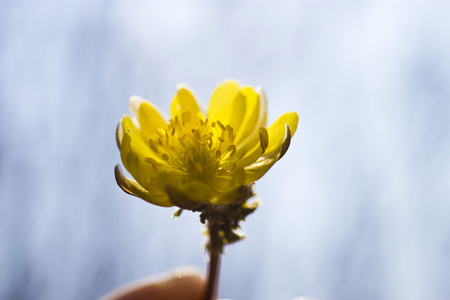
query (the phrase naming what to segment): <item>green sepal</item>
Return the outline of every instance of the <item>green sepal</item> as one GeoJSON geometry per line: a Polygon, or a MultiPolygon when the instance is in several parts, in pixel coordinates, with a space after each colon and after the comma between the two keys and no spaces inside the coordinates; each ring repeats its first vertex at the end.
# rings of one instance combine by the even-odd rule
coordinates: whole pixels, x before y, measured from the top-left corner
{"type": "Polygon", "coordinates": [[[170,200],[174,205],[179,207],[183,209],[186,209],[193,210],[203,205],[204,205],[204,203],[198,202],[191,200],[189,196],[173,186],[174,185],[166,184],[165,187],[166,192],[170,200]]]}
{"type": "Polygon", "coordinates": [[[287,123],[285,123],[285,132],[282,143],[282,148],[278,158],[278,160],[282,158],[288,150],[289,146],[290,146],[291,136],[291,132],[289,127],[287,123]]]}
{"type": "Polygon", "coordinates": [[[117,126],[116,131],[116,142],[119,149],[120,151],[122,138],[123,136],[123,132],[122,121],[121,119],[117,126]]]}
{"type": "Polygon", "coordinates": [[[146,190],[136,181],[132,179],[128,178],[122,173],[120,165],[115,165],[115,178],[117,183],[122,190],[126,193],[142,199],[148,202],[159,206],[168,207],[173,206],[168,200],[168,198],[164,196],[157,196],[151,194],[146,190]]]}

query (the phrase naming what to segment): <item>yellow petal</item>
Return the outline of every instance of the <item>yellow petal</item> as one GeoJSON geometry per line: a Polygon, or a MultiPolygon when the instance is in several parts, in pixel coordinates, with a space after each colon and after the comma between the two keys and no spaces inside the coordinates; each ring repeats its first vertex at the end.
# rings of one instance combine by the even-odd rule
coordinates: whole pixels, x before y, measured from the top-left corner
{"type": "Polygon", "coordinates": [[[268,133],[269,137],[269,143],[265,153],[269,156],[272,152],[276,152],[281,145],[283,141],[285,134],[285,124],[288,124],[292,137],[296,131],[298,122],[298,116],[296,112],[288,112],[279,117],[274,123],[267,128],[268,133]]]}
{"type": "Polygon", "coordinates": [[[121,170],[119,165],[115,165],[115,176],[117,184],[119,185],[124,192],[142,199],[150,203],[161,206],[168,207],[173,206],[166,194],[160,193],[152,193],[146,190],[135,181],[135,180],[125,177],[121,170]]]}
{"type": "Polygon", "coordinates": [[[208,109],[207,115],[211,120],[215,121],[217,120],[226,122],[223,125],[227,125],[232,113],[232,105],[235,98],[239,90],[239,83],[233,80],[228,80],[223,83],[219,84],[213,93],[211,97],[208,109]]]}
{"type": "Polygon", "coordinates": [[[233,129],[235,133],[235,144],[247,137],[248,133],[252,131],[254,125],[250,117],[255,110],[256,103],[253,103],[258,96],[254,91],[252,87],[248,87],[240,88],[238,82],[231,80],[227,80],[227,81],[219,85],[214,92],[211,98],[207,115],[213,121],[219,121],[225,125],[230,125],[233,129]],[[249,94],[253,91],[256,97],[251,98],[249,94]],[[249,128],[245,127],[250,124],[249,128]]]}
{"type": "Polygon", "coordinates": [[[239,84],[233,80],[227,80],[226,82],[219,85],[214,92],[211,98],[208,113],[208,117],[212,120],[218,120],[225,125],[229,124],[233,128],[236,134],[234,142],[237,148],[235,158],[239,158],[255,146],[259,142],[258,129],[264,126],[267,118],[266,107],[266,101],[264,93],[260,87],[255,91],[252,86],[243,87],[239,87],[239,84]]]}
{"type": "Polygon", "coordinates": [[[257,87],[257,89],[256,89],[259,95],[260,101],[260,106],[259,119],[257,125],[258,128],[267,126],[267,101],[266,96],[264,91],[261,87],[257,87]]]}
{"type": "Polygon", "coordinates": [[[262,149],[259,143],[255,141],[255,146],[254,144],[253,148],[247,149],[245,149],[245,152],[239,154],[239,156],[235,154],[235,159],[224,165],[224,168],[228,168],[232,166],[233,164],[237,166],[235,167],[241,168],[245,167],[255,162],[263,153],[262,149]]]}
{"type": "Polygon", "coordinates": [[[157,137],[158,136],[156,132],[157,128],[166,128],[166,123],[164,119],[159,112],[155,106],[149,102],[137,96],[132,96],[130,99],[130,108],[133,113],[137,119],[140,126],[140,130],[143,137],[146,140],[157,137]]]}
{"type": "Polygon", "coordinates": [[[121,134],[123,140],[123,132],[128,132],[132,140],[133,151],[139,152],[143,157],[151,157],[155,161],[160,164],[164,164],[165,163],[162,159],[159,154],[153,151],[149,145],[149,140],[144,137],[141,132],[134,124],[129,116],[124,116],[121,121],[123,129],[121,134]]]}
{"type": "MultiPolygon", "coordinates": [[[[244,114],[239,123],[235,124],[235,129],[236,133],[235,144],[239,147],[240,144],[252,138],[256,135],[258,131],[258,127],[256,127],[258,122],[260,111],[260,98],[257,92],[252,87],[248,86],[249,87],[244,87],[239,90],[240,99],[236,99],[245,103],[244,110],[245,108],[244,114]]],[[[234,109],[232,113],[234,116],[234,109]]]]}
{"type": "Polygon", "coordinates": [[[237,149],[235,157],[234,155],[235,160],[231,162],[243,167],[255,162],[264,151],[259,145],[261,145],[261,138],[259,131],[266,126],[267,116],[267,110],[266,112],[267,104],[266,98],[263,89],[258,86],[257,93],[252,88],[250,89],[244,88],[240,90],[246,95],[247,107],[246,116],[243,125],[239,128],[238,132],[244,132],[243,134],[239,134],[236,138],[237,139],[236,143],[237,149]],[[236,158],[242,160],[241,162],[236,162],[236,158]]]}
{"type": "Polygon", "coordinates": [[[263,155],[268,145],[269,141],[268,132],[266,128],[262,127],[258,130],[258,135],[253,140],[251,149],[249,143],[243,147],[241,146],[234,157],[235,158],[223,166],[226,168],[230,168],[233,164],[239,167],[243,168],[248,166],[255,162],[257,159],[263,155]],[[259,138],[259,141],[256,140],[259,138]]]}
{"type": "Polygon", "coordinates": [[[238,129],[243,125],[243,120],[245,116],[245,113],[247,109],[246,104],[246,96],[239,91],[235,96],[227,109],[220,112],[216,119],[225,124],[229,124],[234,130],[237,136],[240,133],[238,129]]]}
{"type": "Polygon", "coordinates": [[[131,137],[129,132],[125,132],[123,136],[121,146],[121,150],[120,148],[122,162],[129,173],[138,181],[141,186],[147,187],[150,178],[150,174],[147,173],[145,168],[142,162],[143,158],[142,154],[137,152],[136,150],[132,150],[131,145],[131,137]]]}
{"type": "Polygon", "coordinates": [[[262,177],[281,157],[285,154],[289,147],[291,138],[292,137],[291,132],[289,126],[285,122],[285,129],[283,138],[281,143],[278,148],[269,152],[266,152],[264,156],[260,158],[254,163],[244,169],[246,173],[246,184],[252,183],[262,177]]]}
{"type": "Polygon", "coordinates": [[[194,123],[190,126],[194,127],[199,126],[199,120],[197,115],[200,110],[199,106],[193,94],[186,85],[179,85],[177,93],[174,97],[172,101],[171,108],[171,115],[173,119],[176,115],[182,120],[187,120],[194,123]]]}
{"type": "Polygon", "coordinates": [[[246,183],[249,184],[254,182],[259,179],[275,164],[278,159],[276,158],[261,158],[256,162],[248,167],[245,168],[246,174],[246,183]]]}
{"type": "Polygon", "coordinates": [[[148,153],[149,156],[151,154],[150,149],[146,144],[146,143],[143,138],[140,134],[140,132],[131,120],[129,116],[124,116],[121,121],[123,129],[121,135],[122,135],[121,142],[121,150],[124,146],[124,141],[126,134],[127,136],[127,143],[130,144],[131,142],[129,141],[133,140],[133,151],[138,152],[143,156],[144,156],[148,153]]]}
{"type": "Polygon", "coordinates": [[[148,188],[151,179],[159,170],[159,168],[163,167],[167,164],[163,160],[152,151],[142,139],[140,133],[126,128],[132,124],[129,118],[124,118],[123,121],[124,131],[120,148],[122,162],[128,171],[139,184],[145,188],[148,188]]]}
{"type": "Polygon", "coordinates": [[[132,115],[137,121],[139,114],[139,108],[141,104],[141,103],[145,101],[146,100],[138,96],[131,96],[129,100],[129,108],[132,113],[132,115]]]}

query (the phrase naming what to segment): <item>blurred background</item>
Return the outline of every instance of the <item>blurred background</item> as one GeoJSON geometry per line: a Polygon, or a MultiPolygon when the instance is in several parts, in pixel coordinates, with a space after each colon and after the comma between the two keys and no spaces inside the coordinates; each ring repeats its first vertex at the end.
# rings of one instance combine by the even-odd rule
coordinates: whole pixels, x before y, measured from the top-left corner
{"type": "Polygon", "coordinates": [[[220,290],[221,297],[239,300],[292,299],[296,296],[311,296],[322,299],[450,299],[450,32],[449,3],[445,1],[274,1],[82,1],[1,1],[0,8],[0,299],[95,299],[121,285],[146,276],[160,274],[183,264],[207,268],[198,216],[187,211],[176,221],[170,218],[175,209],[155,207],[122,192],[116,185],[112,168],[121,161],[114,137],[117,121],[128,111],[128,99],[132,94],[147,98],[167,112],[178,83],[188,83],[206,107],[215,85],[230,77],[246,85],[263,86],[268,96],[270,123],[287,110],[299,112],[299,128],[285,157],[254,186],[263,205],[243,224],[248,240],[228,247],[223,261],[220,290]]]}

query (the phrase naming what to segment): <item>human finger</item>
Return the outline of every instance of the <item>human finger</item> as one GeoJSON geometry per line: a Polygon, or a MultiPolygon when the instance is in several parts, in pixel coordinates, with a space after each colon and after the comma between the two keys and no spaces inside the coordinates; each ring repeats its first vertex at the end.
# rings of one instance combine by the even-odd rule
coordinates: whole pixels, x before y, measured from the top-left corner
{"type": "Polygon", "coordinates": [[[123,287],[118,288],[102,298],[100,300],[146,300],[150,299],[155,300],[201,300],[205,289],[205,279],[201,272],[191,267],[186,268],[181,268],[167,274],[160,276],[151,278],[147,278],[134,283],[129,284],[123,287]]]}

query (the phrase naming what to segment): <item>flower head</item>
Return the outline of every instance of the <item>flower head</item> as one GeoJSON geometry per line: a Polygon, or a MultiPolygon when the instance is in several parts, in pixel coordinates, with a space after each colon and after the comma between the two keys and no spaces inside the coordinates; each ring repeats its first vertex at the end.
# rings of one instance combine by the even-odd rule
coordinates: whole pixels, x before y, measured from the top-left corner
{"type": "Polygon", "coordinates": [[[178,206],[182,208],[193,209],[202,204],[226,204],[245,200],[251,195],[251,185],[268,171],[276,161],[280,159],[288,149],[291,137],[296,131],[299,116],[294,112],[285,113],[267,128],[266,98],[262,89],[249,86],[240,86],[236,81],[227,80],[216,88],[212,96],[206,114],[201,110],[192,92],[185,85],[180,85],[171,105],[171,116],[169,120],[165,119],[151,103],[135,96],[130,98],[130,109],[133,117],[125,115],[119,123],[117,130],[117,140],[123,164],[134,179],[126,178],[117,165],[115,170],[116,180],[121,188],[128,193],[160,206],[178,206]]]}

